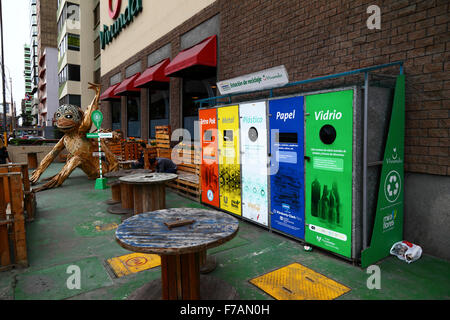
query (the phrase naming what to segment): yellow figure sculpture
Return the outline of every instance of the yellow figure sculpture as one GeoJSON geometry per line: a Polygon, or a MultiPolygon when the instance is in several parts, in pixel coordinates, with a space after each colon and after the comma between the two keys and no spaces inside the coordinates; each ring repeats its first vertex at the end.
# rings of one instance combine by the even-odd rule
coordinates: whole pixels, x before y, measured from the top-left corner
{"type": "MultiPolygon", "coordinates": [[[[58,174],[48,179],[48,182],[32,191],[37,192],[48,189],[58,187],[68,178],[75,168],[79,167],[85,172],[89,179],[95,179],[99,177],[99,159],[93,156],[93,152],[98,151],[98,144],[94,141],[86,139],[86,134],[91,128],[92,124],[91,115],[93,111],[98,110],[98,106],[100,94],[100,85],[90,83],[89,89],[95,90],[96,94],[90,106],[83,112],[79,107],[72,105],[61,105],[57,110],[55,114],[55,118],[58,129],[65,133],[49,154],[46,155],[37,168],[32,174],[30,178],[31,183],[35,184],[43,173],[54,160],[61,151],[66,148],[68,152],[67,162],[58,174]]],[[[107,148],[106,143],[101,143],[101,148],[106,157],[106,162],[102,164],[103,173],[114,171],[118,169],[118,163],[113,153],[107,148]]]]}

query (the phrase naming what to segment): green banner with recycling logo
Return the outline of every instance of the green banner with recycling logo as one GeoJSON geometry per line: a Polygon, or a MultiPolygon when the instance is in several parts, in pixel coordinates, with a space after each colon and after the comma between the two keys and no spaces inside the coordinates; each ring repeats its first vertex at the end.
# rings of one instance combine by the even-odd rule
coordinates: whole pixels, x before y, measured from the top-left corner
{"type": "Polygon", "coordinates": [[[376,212],[375,221],[373,226],[372,237],[368,248],[362,251],[361,260],[361,266],[364,268],[389,255],[390,249],[394,243],[403,240],[404,178],[404,154],[405,106],[405,76],[401,75],[397,78],[388,136],[385,149],[384,158],[379,186],[377,207],[376,212]]]}

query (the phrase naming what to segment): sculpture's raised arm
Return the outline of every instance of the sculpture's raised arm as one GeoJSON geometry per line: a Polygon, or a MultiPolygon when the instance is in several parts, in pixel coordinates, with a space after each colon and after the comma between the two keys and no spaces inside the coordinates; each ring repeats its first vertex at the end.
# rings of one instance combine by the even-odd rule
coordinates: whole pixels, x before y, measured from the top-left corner
{"type": "Polygon", "coordinates": [[[84,116],[81,124],[79,130],[80,133],[85,133],[89,131],[92,125],[92,121],[91,116],[93,111],[98,110],[99,99],[100,95],[101,86],[98,84],[89,83],[89,89],[92,89],[96,91],[96,92],[95,96],[92,102],[84,113],[84,116]]]}

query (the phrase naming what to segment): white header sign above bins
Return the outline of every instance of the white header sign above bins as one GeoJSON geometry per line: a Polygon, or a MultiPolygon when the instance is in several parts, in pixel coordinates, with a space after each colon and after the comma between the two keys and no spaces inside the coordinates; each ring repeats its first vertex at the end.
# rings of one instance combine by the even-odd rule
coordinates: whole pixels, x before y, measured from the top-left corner
{"type": "Polygon", "coordinates": [[[285,66],[281,65],[276,67],[250,74],[223,81],[218,82],[217,86],[221,95],[233,93],[244,92],[256,91],[266,89],[281,87],[285,85],[289,82],[287,72],[285,66]]]}

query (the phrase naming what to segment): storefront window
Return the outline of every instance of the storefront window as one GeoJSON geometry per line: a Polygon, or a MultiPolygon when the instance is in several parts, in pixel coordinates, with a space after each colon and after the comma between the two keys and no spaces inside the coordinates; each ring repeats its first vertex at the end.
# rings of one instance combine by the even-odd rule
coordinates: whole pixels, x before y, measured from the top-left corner
{"type": "Polygon", "coordinates": [[[135,96],[129,95],[131,96],[127,96],[127,127],[128,137],[141,137],[140,122],[140,98],[139,96],[135,96]]]}
{"type": "Polygon", "coordinates": [[[119,100],[117,101],[113,101],[111,102],[112,114],[112,130],[121,130],[121,101],[119,100]]]}
{"type": "Polygon", "coordinates": [[[155,126],[164,126],[169,125],[169,90],[153,90],[149,89],[149,118],[150,138],[155,139],[155,126]]]}
{"type": "MultiPolygon", "coordinates": [[[[198,121],[198,112],[199,104],[194,103],[195,100],[216,96],[216,76],[211,78],[201,80],[183,79],[183,128],[188,130],[191,136],[191,140],[199,141],[200,139],[198,121]]],[[[203,108],[209,105],[207,104],[203,104],[203,108]]]]}

